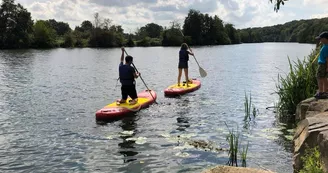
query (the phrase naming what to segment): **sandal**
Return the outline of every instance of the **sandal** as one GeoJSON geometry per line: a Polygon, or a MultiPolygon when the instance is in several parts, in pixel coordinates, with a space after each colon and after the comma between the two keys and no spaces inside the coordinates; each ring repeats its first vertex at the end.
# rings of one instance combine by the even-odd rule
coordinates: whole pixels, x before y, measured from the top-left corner
{"type": "Polygon", "coordinates": [[[328,96],[328,94],[325,92],[319,92],[317,93],[313,96],[317,99],[326,99],[328,96]]]}
{"type": "Polygon", "coordinates": [[[126,100],[124,100],[120,99],[122,100],[118,100],[117,99],[116,104],[119,105],[123,103],[126,103],[126,100]]]}
{"type": "Polygon", "coordinates": [[[136,100],[129,100],[129,103],[130,105],[134,105],[138,103],[136,100]]]}

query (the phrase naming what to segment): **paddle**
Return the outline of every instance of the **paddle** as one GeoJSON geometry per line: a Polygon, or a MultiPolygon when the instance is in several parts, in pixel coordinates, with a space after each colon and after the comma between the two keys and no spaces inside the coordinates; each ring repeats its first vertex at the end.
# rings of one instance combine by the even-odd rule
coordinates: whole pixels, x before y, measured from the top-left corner
{"type": "MultiPolygon", "coordinates": [[[[154,100],[155,103],[158,104],[156,101],[156,100],[152,94],[151,91],[148,87],[145,82],[141,76],[140,74],[139,76],[140,78],[147,89],[147,90],[150,94],[154,100]]],[[[132,64],[137,73],[139,73],[139,72],[133,62],[132,63],[132,64]]],[[[125,50],[124,50],[127,55],[128,55],[127,51],[125,50]]]]}
{"type": "Polygon", "coordinates": [[[312,64],[318,59],[320,53],[318,53],[314,60],[313,59],[312,64]]]}
{"type": "MultiPolygon", "coordinates": [[[[319,50],[319,52],[316,56],[314,60],[313,59],[312,64],[318,59],[320,52],[319,50]]],[[[320,42],[317,47],[320,47],[321,46],[321,42],[320,42]]]]}
{"type": "MultiPolygon", "coordinates": [[[[203,77],[203,78],[207,76],[207,72],[200,66],[195,56],[193,55],[192,55],[194,58],[199,68],[199,72],[201,77],[203,77]]],[[[183,37],[184,37],[184,35],[181,30],[180,28],[179,30],[183,37]]],[[[189,51],[190,49],[191,53],[192,51],[189,46],[188,44],[189,51]]]]}
{"type": "MultiPolygon", "coordinates": [[[[203,78],[207,76],[207,72],[201,67],[200,66],[195,56],[193,55],[192,55],[194,58],[199,68],[199,72],[201,77],[203,77],[203,78]]],[[[192,51],[189,46],[188,47],[190,51],[192,51]]]]}

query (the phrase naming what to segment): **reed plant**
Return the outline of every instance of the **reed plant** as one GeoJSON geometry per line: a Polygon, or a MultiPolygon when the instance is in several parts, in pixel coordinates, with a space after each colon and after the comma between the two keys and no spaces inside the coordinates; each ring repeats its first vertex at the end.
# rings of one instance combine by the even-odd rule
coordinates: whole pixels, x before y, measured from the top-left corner
{"type": "Polygon", "coordinates": [[[226,139],[229,144],[229,152],[228,154],[229,158],[228,165],[230,166],[234,166],[234,164],[237,168],[238,164],[238,157],[239,141],[239,133],[237,129],[236,133],[233,129],[230,130],[227,125],[229,133],[226,137],[226,139]]]}
{"type": "Polygon", "coordinates": [[[244,104],[245,112],[245,116],[244,120],[251,120],[251,116],[250,118],[251,112],[251,105],[252,101],[251,94],[249,95],[249,99],[246,93],[245,91],[245,100],[244,104]]]}
{"type": "Polygon", "coordinates": [[[230,166],[234,166],[238,167],[238,154],[240,154],[241,159],[243,168],[244,167],[246,167],[246,162],[247,158],[248,148],[249,143],[247,143],[247,146],[243,146],[242,150],[240,150],[240,143],[239,138],[240,140],[240,134],[238,130],[238,127],[236,131],[232,128],[233,129],[229,129],[228,125],[225,123],[228,129],[228,133],[229,132],[226,137],[226,141],[228,142],[229,146],[229,153],[228,151],[229,160],[227,164],[230,166]]]}
{"type": "Polygon", "coordinates": [[[315,58],[319,51],[318,49],[313,50],[311,54],[303,60],[298,59],[297,61],[291,62],[288,56],[289,68],[290,72],[285,75],[278,75],[278,80],[276,86],[276,92],[279,97],[278,108],[280,117],[292,117],[296,111],[297,104],[306,99],[312,97],[315,93],[317,89],[316,71],[317,67],[317,62],[315,58]]]}
{"type": "Polygon", "coordinates": [[[249,96],[248,97],[245,91],[245,97],[244,108],[245,114],[244,121],[250,121],[252,119],[251,116],[252,114],[254,119],[255,118],[258,112],[258,111],[253,103],[253,106],[252,103],[252,97],[250,92],[249,96]]]}
{"type": "Polygon", "coordinates": [[[246,167],[246,163],[248,150],[249,143],[248,142],[246,146],[243,146],[243,149],[240,154],[241,155],[242,163],[242,167],[246,167]]]}

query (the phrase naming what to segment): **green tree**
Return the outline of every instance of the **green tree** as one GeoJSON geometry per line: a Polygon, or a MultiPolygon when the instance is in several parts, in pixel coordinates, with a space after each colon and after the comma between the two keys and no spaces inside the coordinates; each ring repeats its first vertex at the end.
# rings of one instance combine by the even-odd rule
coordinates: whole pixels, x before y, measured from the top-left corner
{"type": "Polygon", "coordinates": [[[148,34],[145,29],[144,27],[140,28],[137,28],[137,30],[135,34],[136,35],[136,39],[139,40],[140,40],[148,36],[148,34]]]}
{"type": "Polygon", "coordinates": [[[135,44],[133,40],[131,34],[128,38],[127,46],[131,47],[135,46],[135,44]]]}
{"type": "Polygon", "coordinates": [[[240,30],[239,32],[238,30],[240,37],[242,43],[250,43],[251,42],[249,32],[248,32],[245,30],[240,30]]]}
{"type": "Polygon", "coordinates": [[[72,33],[68,33],[66,34],[65,34],[64,38],[64,42],[62,46],[63,47],[74,47],[75,43],[75,41],[74,37],[72,33]]]}
{"type": "Polygon", "coordinates": [[[205,14],[204,19],[204,27],[202,28],[202,32],[203,32],[202,36],[204,39],[204,44],[209,45],[217,44],[217,40],[216,39],[217,35],[216,34],[217,30],[216,29],[218,28],[214,28],[214,21],[212,17],[211,17],[207,14],[205,14]]]}
{"type": "Polygon", "coordinates": [[[161,34],[162,31],[163,33],[163,27],[157,24],[153,23],[150,23],[146,25],[145,26],[140,28],[139,30],[140,34],[140,36],[145,36],[145,35],[151,38],[159,38],[161,34]]]}
{"type": "Polygon", "coordinates": [[[93,24],[90,21],[86,20],[87,21],[83,21],[81,25],[82,26],[76,26],[74,32],[76,32],[79,37],[81,37],[81,39],[89,39],[92,31],[94,27],[93,28],[93,24]]]}
{"type": "Polygon", "coordinates": [[[181,33],[180,26],[177,24],[173,22],[172,25],[169,29],[164,30],[163,34],[162,45],[165,46],[179,46],[183,43],[184,39],[183,35],[181,33]]]}
{"type": "Polygon", "coordinates": [[[196,10],[191,9],[188,14],[188,15],[185,19],[184,23],[183,28],[184,35],[189,36],[191,36],[193,43],[193,44],[202,45],[203,41],[202,34],[203,27],[204,15],[198,11],[196,10]]]}
{"type": "Polygon", "coordinates": [[[91,22],[87,20],[85,21],[83,21],[81,25],[82,32],[89,31],[91,31],[93,28],[93,26],[91,22]]]}
{"type": "Polygon", "coordinates": [[[314,38],[320,33],[328,29],[328,18],[324,18],[320,19],[314,19],[294,21],[288,22],[284,24],[280,25],[276,25],[267,27],[257,28],[250,28],[242,29],[238,31],[241,37],[241,41],[245,43],[252,42],[288,42],[311,43],[315,43],[316,40],[314,38]],[[249,37],[247,41],[244,39],[247,39],[245,32],[249,32],[249,37]]]}
{"type": "Polygon", "coordinates": [[[152,45],[149,43],[151,42],[151,38],[149,37],[144,37],[144,38],[137,42],[137,46],[144,46],[144,47],[152,45]]]}
{"type": "Polygon", "coordinates": [[[230,44],[236,44],[240,43],[240,38],[239,34],[232,24],[223,25],[223,21],[216,15],[213,17],[208,14],[203,14],[198,11],[194,10],[190,10],[187,17],[185,19],[183,27],[184,34],[191,37],[192,44],[203,45],[207,45],[230,44]]]}
{"type": "Polygon", "coordinates": [[[230,39],[232,44],[238,44],[240,43],[240,39],[239,35],[237,31],[233,26],[232,24],[226,24],[225,27],[225,29],[230,39]]]}
{"type": "Polygon", "coordinates": [[[34,35],[34,46],[38,48],[50,48],[55,46],[55,39],[56,31],[50,26],[48,22],[41,20],[40,20],[36,22],[33,27],[34,32],[33,37],[34,35]]]}
{"type": "Polygon", "coordinates": [[[94,28],[92,29],[89,41],[89,46],[94,47],[113,47],[120,46],[124,44],[124,37],[123,33],[124,31],[121,26],[111,25],[111,20],[109,19],[102,20],[98,13],[97,12],[94,16],[94,28]]]}
{"type": "Polygon", "coordinates": [[[57,20],[51,19],[46,21],[49,22],[50,26],[56,31],[57,35],[62,36],[71,31],[71,29],[68,23],[60,22],[55,21],[57,20]]]}
{"type": "Polygon", "coordinates": [[[21,5],[19,3],[17,4],[14,3],[14,0],[3,0],[0,9],[0,48],[28,48],[31,42],[30,35],[32,32],[33,22],[31,18],[31,14],[21,5]]]}
{"type": "Polygon", "coordinates": [[[112,25],[109,29],[110,32],[114,34],[115,42],[114,44],[118,46],[120,46],[124,45],[124,40],[125,42],[124,36],[124,32],[123,28],[119,25],[112,25]]]}
{"type": "Polygon", "coordinates": [[[72,34],[75,41],[74,43],[74,47],[86,47],[88,44],[88,39],[83,38],[84,33],[80,32],[75,30],[72,34]]]}
{"type": "Polygon", "coordinates": [[[211,35],[215,38],[216,41],[216,44],[231,44],[231,41],[225,30],[223,23],[223,22],[219,17],[215,15],[213,19],[214,23],[212,30],[213,35],[212,33],[211,35]]]}
{"type": "Polygon", "coordinates": [[[112,32],[104,30],[100,28],[94,28],[92,32],[90,37],[89,44],[92,47],[113,47],[118,46],[115,41],[115,36],[112,32]]]}

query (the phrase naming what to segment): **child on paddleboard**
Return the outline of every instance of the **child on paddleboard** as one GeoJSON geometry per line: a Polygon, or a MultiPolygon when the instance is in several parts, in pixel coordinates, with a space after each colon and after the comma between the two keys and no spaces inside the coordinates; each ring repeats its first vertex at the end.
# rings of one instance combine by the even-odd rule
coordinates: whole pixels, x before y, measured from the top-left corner
{"type": "Polygon", "coordinates": [[[180,82],[182,73],[182,69],[184,70],[186,82],[186,86],[189,87],[188,69],[189,54],[190,55],[194,55],[189,47],[186,43],[183,43],[179,52],[179,56],[178,71],[179,72],[178,77],[178,86],[180,86],[180,82]]]}
{"type": "Polygon", "coordinates": [[[316,95],[315,94],[315,98],[320,99],[327,98],[328,96],[328,92],[327,94],[328,88],[328,83],[327,79],[328,75],[328,68],[327,64],[328,60],[328,32],[326,31],[327,32],[323,32],[318,36],[315,38],[320,41],[323,45],[320,51],[318,61],[317,77],[318,81],[318,91],[316,95]]]}
{"type": "Polygon", "coordinates": [[[131,105],[136,104],[138,100],[137,92],[136,91],[135,78],[138,78],[140,75],[140,73],[137,73],[133,67],[131,65],[133,62],[133,57],[129,55],[128,54],[125,58],[125,64],[123,64],[124,59],[124,55],[125,51],[124,47],[121,48],[122,52],[120,60],[121,61],[119,65],[119,76],[121,84],[122,84],[121,89],[122,99],[117,101],[117,104],[126,103],[128,96],[130,96],[132,100],[130,102],[131,105]]]}

